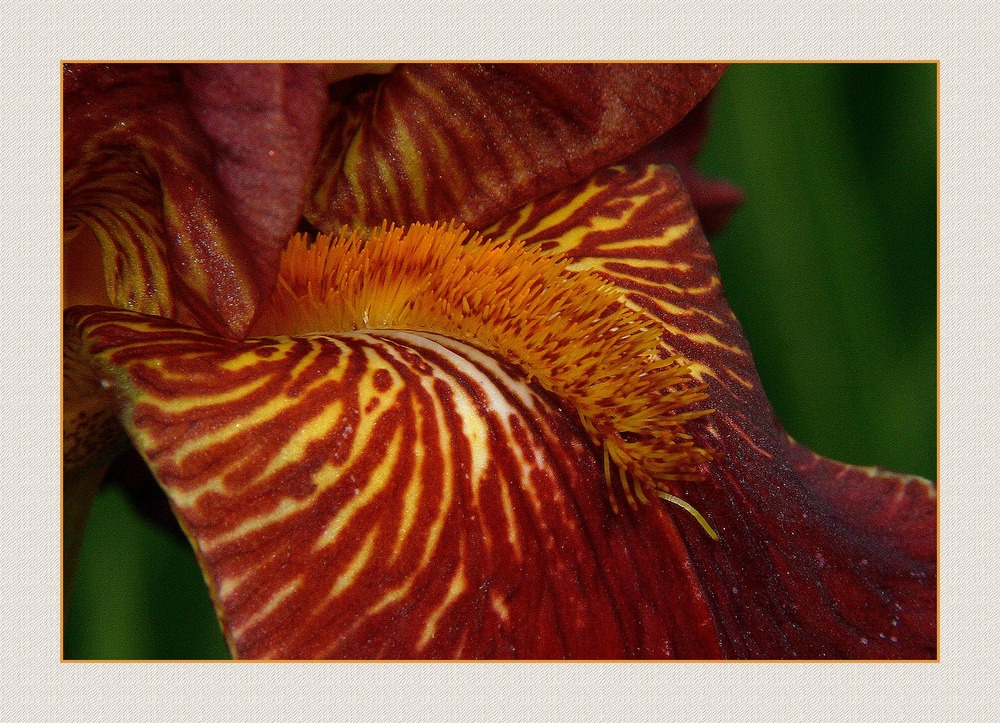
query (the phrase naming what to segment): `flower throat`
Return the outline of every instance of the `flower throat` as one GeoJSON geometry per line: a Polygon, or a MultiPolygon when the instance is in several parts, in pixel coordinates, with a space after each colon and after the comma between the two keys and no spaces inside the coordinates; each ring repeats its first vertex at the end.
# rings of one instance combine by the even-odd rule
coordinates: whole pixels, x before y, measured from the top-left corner
{"type": "Polygon", "coordinates": [[[668,352],[662,344],[662,330],[653,319],[625,305],[621,290],[592,273],[570,271],[571,259],[557,257],[515,241],[493,242],[453,224],[415,225],[403,228],[385,225],[377,229],[344,229],[339,235],[293,236],[283,254],[276,289],[254,325],[253,335],[326,333],[394,329],[439,333],[469,343],[514,365],[576,412],[583,429],[603,454],[605,480],[613,510],[619,511],[614,490],[618,484],[631,508],[648,501],[647,492],[684,508],[716,540],[716,533],[698,511],[671,493],[672,483],[701,480],[700,466],[711,458],[711,451],[698,446],[684,426],[713,410],[691,410],[693,404],[707,398],[703,385],[695,384],[685,360],[668,352]]]}

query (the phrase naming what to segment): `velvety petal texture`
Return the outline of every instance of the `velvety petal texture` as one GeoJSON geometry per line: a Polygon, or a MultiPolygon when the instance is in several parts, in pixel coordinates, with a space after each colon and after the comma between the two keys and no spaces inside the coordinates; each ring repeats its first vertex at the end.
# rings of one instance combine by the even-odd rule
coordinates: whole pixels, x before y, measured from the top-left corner
{"type": "MultiPolygon", "coordinates": [[[[64,65],[64,303],[109,305],[174,319],[227,336],[242,338],[273,285],[280,251],[300,223],[311,185],[345,138],[355,150],[335,163],[336,186],[353,188],[356,167],[372,180],[373,169],[403,196],[390,204],[403,214],[395,220],[409,222],[432,210],[443,218],[497,216],[503,204],[519,202],[592,171],[677,122],[717,79],[722,67],[693,65],[626,66],[596,65],[419,66],[394,72],[392,64],[164,64],[74,63],[64,65]],[[446,126],[444,141],[425,133],[410,144],[403,124],[398,132],[371,126],[420,108],[425,116],[458,119],[446,126]],[[453,160],[483,159],[483,142],[495,166],[478,181],[478,171],[453,160]],[[476,130],[477,114],[500,103],[484,134],[476,130]],[[408,153],[405,169],[386,172],[385,159],[408,153]],[[510,127],[518,127],[518,143],[502,143],[510,127]],[[440,105],[442,94],[457,103],[453,113],[440,105]],[[516,172],[516,178],[495,182],[502,171],[516,172]],[[437,168],[438,177],[425,179],[419,174],[437,168]],[[444,190],[427,197],[427,184],[444,190]],[[325,156],[316,160],[322,140],[325,156]]],[[[73,379],[64,379],[65,504],[78,512],[67,516],[67,538],[79,538],[94,489],[120,439],[87,368],[76,364],[73,379]]],[[[348,198],[345,208],[383,195],[377,182],[348,198]]],[[[343,210],[324,208],[326,222],[343,210]]]]}
{"type": "Polygon", "coordinates": [[[531,64],[402,64],[385,78],[355,79],[333,87],[329,126],[316,168],[313,193],[305,215],[316,227],[329,232],[346,223],[377,226],[385,220],[398,223],[455,219],[473,228],[482,228],[518,206],[576,181],[640,148],[679,122],[713,87],[725,68],[717,64],[531,64]]]}
{"type": "MultiPolygon", "coordinates": [[[[180,73],[191,112],[209,139],[215,163],[214,170],[232,213],[248,237],[263,246],[254,252],[267,255],[265,262],[272,269],[277,255],[299,223],[305,201],[307,181],[320,145],[324,114],[327,107],[328,66],[313,64],[198,64],[181,66],[180,73]]],[[[336,67],[346,74],[368,69],[347,65],[336,67]]]]}
{"type": "Polygon", "coordinates": [[[654,166],[612,168],[503,217],[486,235],[522,241],[555,259],[567,257],[573,273],[599,276],[613,285],[623,306],[660,330],[660,358],[685,358],[692,382],[705,385],[708,397],[689,406],[702,413],[685,419],[682,433],[711,459],[664,485],[695,513],[665,503],[619,475],[570,401],[541,388],[532,369],[514,367],[471,343],[424,329],[376,329],[232,341],[155,316],[80,306],[68,314],[89,361],[113,394],[120,419],[168,495],[198,554],[232,648],[239,657],[689,658],[934,658],[936,650],[935,498],[929,483],[880,471],[851,468],[814,457],[786,437],[762,392],[744,336],[723,297],[715,263],[677,173],[654,166]],[[697,514],[720,534],[710,538],[697,514]]]}
{"type": "Polygon", "coordinates": [[[281,247],[298,224],[305,193],[305,180],[319,144],[319,121],[326,104],[324,68],[315,66],[247,65],[68,64],[64,68],[64,196],[68,277],[99,273],[101,267],[79,262],[78,246],[87,244],[87,233],[97,238],[110,301],[117,306],[180,319],[236,337],[244,333],[261,299],[270,292],[281,247]]]}

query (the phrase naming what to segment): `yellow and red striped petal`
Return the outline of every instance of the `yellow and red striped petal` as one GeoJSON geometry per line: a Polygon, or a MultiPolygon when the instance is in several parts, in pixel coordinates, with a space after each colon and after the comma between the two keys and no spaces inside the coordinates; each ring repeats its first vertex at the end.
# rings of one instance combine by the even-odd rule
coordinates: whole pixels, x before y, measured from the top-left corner
{"type": "MultiPolygon", "coordinates": [[[[323,66],[244,65],[179,66],[115,64],[67,64],[64,68],[64,304],[103,304],[173,318],[227,335],[241,336],[275,279],[279,250],[299,221],[305,193],[304,182],[317,150],[328,72],[323,66]]],[[[64,380],[64,446],[66,493],[66,538],[79,539],[93,492],[111,453],[119,448],[121,434],[111,423],[113,418],[89,371],[76,361],[68,338],[64,380]]]]}
{"type": "Polygon", "coordinates": [[[663,334],[662,342],[667,351],[686,359],[696,380],[710,385],[709,396],[713,407],[721,400],[730,412],[752,399],[755,410],[763,398],[743,332],[725,301],[715,261],[687,193],[676,172],[666,167],[648,166],[644,168],[613,167],[597,173],[587,181],[529,204],[488,228],[483,234],[498,240],[515,239],[570,260],[569,270],[595,273],[620,288],[629,306],[655,321],[663,334]]]}
{"type": "Polygon", "coordinates": [[[688,627],[673,598],[691,596],[692,575],[682,568],[683,545],[677,532],[648,538],[651,521],[666,515],[659,506],[615,515],[605,494],[598,459],[585,434],[521,373],[466,344],[432,334],[392,331],[228,341],[162,319],[115,311],[85,309],[77,316],[87,351],[117,393],[130,434],[158,478],[194,544],[235,655],[254,658],[531,658],[712,657],[720,653],[710,630],[688,627]]]}
{"type": "Polygon", "coordinates": [[[335,237],[294,237],[284,255],[276,293],[253,327],[256,333],[308,333],[390,328],[432,331],[469,342],[524,371],[566,405],[618,469],[634,481],[637,495],[669,493],[672,480],[700,478],[700,466],[710,459],[710,452],[693,444],[685,426],[711,412],[699,404],[705,397],[683,360],[663,349],[661,323],[624,305],[621,289],[594,274],[571,271],[567,261],[519,242],[489,240],[450,226],[416,224],[405,229],[387,227],[335,237]]]}
{"type": "Polygon", "coordinates": [[[155,175],[136,153],[118,152],[96,154],[86,163],[75,166],[66,173],[64,179],[65,277],[64,295],[68,304],[93,302],[100,298],[96,291],[84,290],[85,285],[103,285],[104,296],[113,306],[174,318],[180,314],[168,268],[167,236],[161,209],[160,189],[155,175]],[[97,245],[97,254],[86,247],[94,241],[97,245]]]}
{"type": "Polygon", "coordinates": [[[673,166],[678,172],[691,198],[702,226],[707,234],[715,233],[726,226],[732,213],[743,202],[743,193],[735,186],[724,180],[705,177],[695,163],[701,152],[710,124],[714,90],[701,101],[675,126],[649,144],[618,162],[623,165],[643,167],[653,164],[673,166]]]}
{"type": "Polygon", "coordinates": [[[341,224],[380,225],[384,219],[399,224],[455,219],[473,228],[482,228],[517,206],[581,179],[633,152],[675,124],[712,89],[725,68],[721,65],[689,64],[407,64],[367,85],[353,81],[335,88],[330,121],[315,172],[306,217],[323,232],[334,232],[341,224]]]}

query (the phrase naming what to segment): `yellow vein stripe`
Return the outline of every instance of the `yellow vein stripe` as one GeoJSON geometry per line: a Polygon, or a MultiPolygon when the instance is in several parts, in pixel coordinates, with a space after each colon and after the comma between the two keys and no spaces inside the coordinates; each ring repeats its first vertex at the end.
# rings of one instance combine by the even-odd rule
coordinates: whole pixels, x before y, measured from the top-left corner
{"type": "Polygon", "coordinates": [[[127,397],[129,410],[145,407],[149,439],[134,436],[193,540],[236,654],[241,657],[284,656],[300,650],[303,656],[447,656],[480,649],[484,635],[529,635],[510,628],[527,610],[557,593],[575,597],[580,591],[539,587],[539,570],[550,564],[571,569],[588,534],[578,529],[579,501],[562,489],[566,483],[601,501],[599,480],[578,476],[591,452],[581,435],[510,367],[465,344],[435,335],[393,331],[227,341],[159,319],[118,311],[90,312],[84,344],[107,378],[127,397]],[[176,451],[187,447],[190,434],[213,434],[239,420],[243,433],[178,461],[176,451]],[[170,385],[179,398],[230,400],[155,418],[153,393],[171,400],[170,385]],[[303,407],[287,426],[278,416],[256,425],[249,408],[265,410],[272,399],[294,399],[303,407]],[[230,399],[225,388],[243,388],[260,377],[269,380],[248,400],[230,399]],[[461,626],[461,620],[470,613],[482,616],[483,632],[461,626]],[[482,458],[473,455],[469,431],[482,435],[482,458]],[[395,633],[390,641],[372,634],[389,626],[395,633]],[[185,382],[182,369],[195,370],[185,382]]]}
{"type": "Polygon", "coordinates": [[[244,634],[247,630],[251,629],[269,616],[280,604],[297,590],[301,582],[302,576],[298,576],[283,586],[266,600],[262,606],[251,616],[234,629],[234,636],[238,637],[244,634]]]}
{"type": "MultiPolygon", "coordinates": [[[[374,498],[386,488],[392,470],[398,463],[401,451],[401,432],[397,429],[380,464],[372,472],[365,482],[354,488],[354,494],[327,525],[324,531],[315,543],[314,550],[328,546],[337,542],[338,537],[355,515],[364,507],[371,503],[374,498]]],[[[318,476],[318,487],[338,483],[341,477],[332,466],[326,466],[318,476]]]]}
{"type": "Polygon", "coordinates": [[[366,567],[375,549],[375,540],[379,530],[377,526],[371,529],[361,546],[344,571],[337,578],[330,592],[330,597],[335,598],[352,586],[359,575],[366,567]]]}
{"type": "Polygon", "coordinates": [[[449,584],[446,595],[437,608],[433,610],[427,620],[422,634],[416,645],[418,650],[423,649],[434,636],[438,623],[449,607],[466,589],[466,576],[461,562],[449,584]]]}

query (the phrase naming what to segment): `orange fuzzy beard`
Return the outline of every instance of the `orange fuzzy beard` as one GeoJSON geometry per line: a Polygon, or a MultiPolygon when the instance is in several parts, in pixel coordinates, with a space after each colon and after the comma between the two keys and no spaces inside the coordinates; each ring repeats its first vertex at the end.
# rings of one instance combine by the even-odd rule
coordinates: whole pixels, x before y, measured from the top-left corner
{"type": "Polygon", "coordinates": [[[339,236],[294,236],[283,254],[276,290],[254,325],[252,335],[294,335],[388,329],[433,332],[466,341],[514,365],[576,412],[583,428],[603,453],[608,492],[616,475],[631,506],[647,501],[644,489],[689,511],[714,539],[715,533],[699,513],[669,492],[672,482],[701,479],[698,467],[709,460],[712,452],[696,445],[684,424],[713,410],[690,410],[691,405],[706,398],[704,387],[694,383],[685,360],[668,352],[662,343],[662,328],[647,316],[624,305],[621,290],[592,274],[569,271],[567,261],[514,241],[494,242],[454,225],[415,225],[404,229],[388,226],[373,230],[345,229],[339,236]]]}

